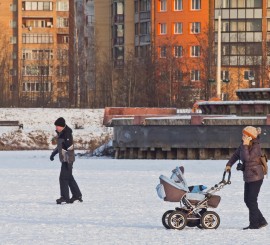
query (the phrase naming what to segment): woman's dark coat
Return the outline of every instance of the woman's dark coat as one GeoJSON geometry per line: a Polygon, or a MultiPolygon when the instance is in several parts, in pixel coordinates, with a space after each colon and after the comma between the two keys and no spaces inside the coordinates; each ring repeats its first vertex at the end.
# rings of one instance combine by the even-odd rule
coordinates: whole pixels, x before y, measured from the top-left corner
{"type": "Polygon", "coordinates": [[[238,147],[232,156],[229,160],[227,164],[227,166],[233,166],[235,162],[239,159],[242,161],[244,168],[243,174],[243,178],[245,182],[252,182],[260,180],[264,178],[264,175],[262,166],[260,160],[260,158],[262,154],[259,139],[253,139],[248,147],[248,145],[243,145],[243,143],[238,147]]]}

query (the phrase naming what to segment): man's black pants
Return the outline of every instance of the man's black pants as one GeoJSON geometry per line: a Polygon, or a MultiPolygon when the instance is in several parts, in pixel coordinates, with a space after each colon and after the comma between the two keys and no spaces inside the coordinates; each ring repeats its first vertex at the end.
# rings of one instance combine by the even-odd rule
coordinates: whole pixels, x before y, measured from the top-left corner
{"type": "Polygon", "coordinates": [[[59,175],[60,188],[60,192],[61,196],[67,200],[71,199],[69,197],[69,187],[71,191],[71,192],[74,197],[81,197],[82,195],[80,190],[72,174],[72,172],[73,164],[68,164],[67,162],[63,162],[61,168],[60,177],[59,175]]]}
{"type": "Polygon", "coordinates": [[[259,209],[257,200],[263,180],[259,180],[259,181],[252,182],[246,183],[248,182],[245,182],[244,193],[244,199],[245,203],[249,210],[249,218],[250,226],[255,227],[259,227],[264,221],[265,223],[265,219],[259,209]]]}

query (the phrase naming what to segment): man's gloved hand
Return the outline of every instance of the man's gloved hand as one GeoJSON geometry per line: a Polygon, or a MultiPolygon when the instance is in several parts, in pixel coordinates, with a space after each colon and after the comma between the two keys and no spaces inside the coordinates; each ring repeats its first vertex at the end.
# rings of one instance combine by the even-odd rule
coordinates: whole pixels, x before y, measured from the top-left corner
{"type": "Polygon", "coordinates": [[[231,171],[231,166],[227,165],[225,168],[226,173],[227,172],[231,171]]]}
{"type": "Polygon", "coordinates": [[[54,161],[54,156],[55,155],[51,154],[50,159],[52,161],[54,161]]]}

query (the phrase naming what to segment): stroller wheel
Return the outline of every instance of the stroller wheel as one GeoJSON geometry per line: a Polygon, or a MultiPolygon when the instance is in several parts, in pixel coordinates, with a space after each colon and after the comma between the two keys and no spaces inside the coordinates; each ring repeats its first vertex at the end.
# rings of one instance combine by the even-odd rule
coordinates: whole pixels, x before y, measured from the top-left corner
{"type": "Polygon", "coordinates": [[[162,217],[162,222],[163,226],[167,229],[171,229],[168,223],[168,221],[169,215],[175,210],[169,210],[165,212],[162,217]]]}
{"type": "Polygon", "coordinates": [[[201,218],[201,224],[202,228],[207,229],[217,229],[220,224],[220,218],[218,214],[216,212],[212,211],[208,211],[204,212],[204,213],[201,218]]]}
{"type": "Polygon", "coordinates": [[[181,211],[174,211],[169,215],[168,222],[168,223],[171,229],[176,229],[180,230],[184,229],[185,225],[186,227],[187,221],[187,217],[185,213],[181,211]]]}

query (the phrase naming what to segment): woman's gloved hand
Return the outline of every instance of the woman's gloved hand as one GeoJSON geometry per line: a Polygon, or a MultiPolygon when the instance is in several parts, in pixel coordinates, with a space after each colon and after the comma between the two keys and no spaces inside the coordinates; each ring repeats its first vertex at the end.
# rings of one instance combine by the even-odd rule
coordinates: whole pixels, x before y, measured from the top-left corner
{"type": "Polygon", "coordinates": [[[248,136],[244,135],[243,135],[242,139],[243,141],[243,145],[249,145],[251,140],[252,140],[252,138],[248,136]]]}

